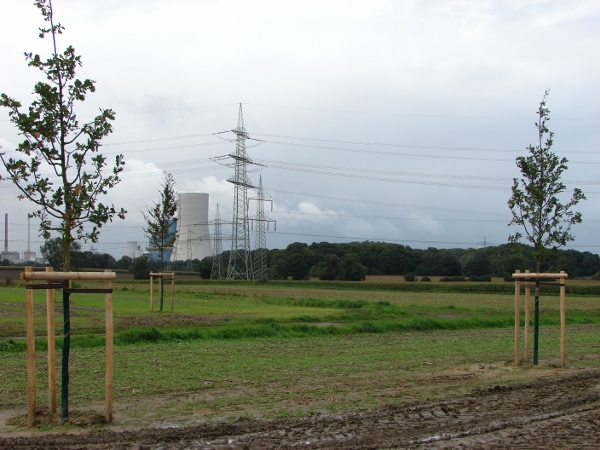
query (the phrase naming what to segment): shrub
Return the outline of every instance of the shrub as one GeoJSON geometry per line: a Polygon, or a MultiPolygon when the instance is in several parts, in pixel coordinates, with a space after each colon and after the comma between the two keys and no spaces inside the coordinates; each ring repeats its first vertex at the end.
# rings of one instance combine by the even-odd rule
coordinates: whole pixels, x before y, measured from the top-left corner
{"type": "Polygon", "coordinates": [[[416,281],[416,277],[414,273],[411,272],[404,275],[404,280],[407,282],[412,282],[416,281]]]}
{"type": "Polygon", "coordinates": [[[473,276],[473,275],[469,277],[469,281],[474,282],[491,282],[491,277],[487,275],[483,276],[473,276]]]}
{"type": "Polygon", "coordinates": [[[468,280],[464,277],[460,276],[445,276],[440,279],[441,282],[463,282],[468,280]]]}
{"type": "Polygon", "coordinates": [[[133,278],[136,279],[149,279],[151,275],[149,275],[151,271],[148,259],[144,256],[140,256],[142,257],[135,258],[129,270],[134,275],[133,278]]]}
{"type": "Polygon", "coordinates": [[[592,277],[593,280],[597,280],[600,281],[600,272],[599,272],[594,275],[592,277]]]}
{"type": "Polygon", "coordinates": [[[419,280],[422,282],[431,282],[431,281],[430,277],[426,276],[424,276],[419,280]]]}

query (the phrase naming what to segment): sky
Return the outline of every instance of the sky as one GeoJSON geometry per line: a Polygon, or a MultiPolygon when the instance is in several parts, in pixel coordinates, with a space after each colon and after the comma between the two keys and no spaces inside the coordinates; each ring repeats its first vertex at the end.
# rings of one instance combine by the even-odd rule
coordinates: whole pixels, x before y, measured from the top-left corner
{"type": "MultiPolygon", "coordinates": [[[[53,0],[55,18],[66,28],[59,38],[59,50],[72,45],[83,60],[77,77],[95,79],[96,89],[77,110],[80,121],[90,120],[101,107],[115,110],[114,132],[104,140],[101,153],[111,159],[122,153],[126,163],[120,184],[101,200],[127,209],[126,219],[106,224],[93,248],[120,258],[126,251],[127,240],[145,244],[143,212],[159,200],[164,171],[174,175],[176,192],[204,192],[210,195],[209,219],[214,219],[218,204],[223,226],[223,250],[228,250],[233,201],[232,169],[214,159],[235,152],[234,133],[241,103],[245,128],[252,140],[246,141],[251,181],[263,181],[266,215],[277,224],[267,232],[268,248],[284,248],[291,243],[374,241],[398,243],[416,248],[471,248],[504,244],[520,227],[508,227],[511,217],[508,206],[513,178],[521,175],[514,159],[527,154],[528,145],[537,145],[536,112],[548,88],[549,128],[555,133],[553,151],[570,162],[562,180],[568,188],[562,200],[567,202],[574,187],[582,189],[588,199],[576,207],[584,221],[571,229],[576,239],[566,247],[600,254],[600,146],[600,2],[593,0],[455,0],[442,1],[346,0],[218,0],[107,0],[103,1],[53,0]]],[[[31,1],[3,0],[0,11],[4,20],[0,32],[0,92],[29,105],[33,86],[43,76],[23,60],[26,51],[49,57],[51,40],[38,38],[37,29],[45,24],[31,1]]],[[[4,233],[4,214],[9,214],[9,251],[38,250],[43,241],[32,219],[29,229],[27,215],[34,209],[9,181],[0,181],[0,211],[4,233]]],[[[10,157],[21,140],[4,109],[0,109],[0,147],[10,157]]],[[[250,217],[255,214],[256,201],[250,201],[250,217]]]]}

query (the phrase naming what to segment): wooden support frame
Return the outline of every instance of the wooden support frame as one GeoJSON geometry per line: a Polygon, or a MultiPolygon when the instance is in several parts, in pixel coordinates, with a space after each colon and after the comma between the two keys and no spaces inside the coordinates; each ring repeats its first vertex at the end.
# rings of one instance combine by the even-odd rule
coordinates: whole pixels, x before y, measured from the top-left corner
{"type": "Polygon", "coordinates": [[[112,423],[113,379],[113,320],[112,297],[112,280],[116,279],[116,273],[108,271],[102,272],[53,272],[51,268],[46,268],[46,272],[33,272],[32,266],[26,266],[24,272],[20,274],[20,278],[26,282],[27,352],[28,396],[28,426],[34,426],[36,410],[35,352],[34,304],[33,291],[36,287],[35,281],[46,281],[48,284],[39,286],[46,289],[48,354],[49,409],[56,413],[56,377],[54,313],[55,289],[68,288],[68,282],[72,280],[104,281],[104,290],[70,290],[80,292],[103,292],[105,296],[106,369],[105,374],[105,417],[108,423],[112,423]]]}
{"type": "Polygon", "coordinates": [[[164,278],[171,279],[171,307],[170,311],[173,312],[174,304],[174,288],[175,272],[162,272],[156,273],[150,272],[149,277],[150,275],[150,311],[153,311],[153,279],[158,277],[159,285],[159,291],[161,287],[164,278]]]}
{"type": "Polygon", "coordinates": [[[524,274],[518,270],[511,275],[515,280],[515,353],[514,362],[517,367],[520,363],[520,290],[521,281],[525,281],[525,302],[524,361],[529,361],[530,308],[531,281],[539,279],[559,279],[560,293],[560,354],[561,366],[564,367],[566,363],[566,286],[565,281],[569,275],[563,271],[559,273],[531,273],[528,269],[524,274]]]}

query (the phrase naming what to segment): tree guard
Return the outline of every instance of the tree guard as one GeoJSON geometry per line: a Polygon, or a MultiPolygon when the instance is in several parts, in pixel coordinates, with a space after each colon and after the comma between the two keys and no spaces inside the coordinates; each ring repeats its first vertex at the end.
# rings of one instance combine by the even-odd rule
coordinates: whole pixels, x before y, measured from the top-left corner
{"type": "Polygon", "coordinates": [[[113,322],[112,299],[112,280],[116,279],[116,273],[107,271],[103,272],[54,272],[48,267],[45,272],[33,272],[31,266],[26,266],[24,272],[20,274],[20,278],[26,282],[27,352],[28,398],[28,426],[34,426],[35,422],[36,406],[35,361],[34,308],[33,289],[45,289],[47,301],[48,368],[49,374],[49,410],[56,413],[56,390],[54,338],[54,311],[55,289],[63,289],[64,294],[77,293],[105,293],[105,301],[106,367],[105,374],[105,418],[108,423],[112,423],[113,371],[113,322]],[[104,289],[70,289],[70,280],[104,281],[104,289]],[[33,281],[37,281],[47,281],[44,285],[33,281]]]}
{"type": "MultiPolygon", "coordinates": [[[[529,361],[530,307],[530,296],[531,288],[536,286],[530,282],[541,279],[559,279],[560,293],[560,352],[561,366],[565,367],[566,349],[566,290],[565,281],[568,276],[563,270],[559,273],[531,273],[528,269],[524,274],[518,270],[511,275],[515,280],[515,351],[514,358],[515,366],[519,366],[521,361],[520,352],[520,308],[521,282],[525,281],[525,300],[524,361],[529,361]]],[[[537,358],[534,358],[534,362],[537,363],[537,358]]],[[[536,296],[536,308],[538,300],[536,296]]],[[[537,339],[537,334],[533,337],[537,339]]]]}
{"type": "Polygon", "coordinates": [[[171,279],[171,312],[173,312],[173,304],[174,290],[174,286],[175,272],[162,272],[156,273],[150,272],[150,311],[153,312],[153,282],[154,278],[158,278],[159,283],[160,299],[160,306],[159,310],[162,311],[163,307],[163,278],[171,279]]]}

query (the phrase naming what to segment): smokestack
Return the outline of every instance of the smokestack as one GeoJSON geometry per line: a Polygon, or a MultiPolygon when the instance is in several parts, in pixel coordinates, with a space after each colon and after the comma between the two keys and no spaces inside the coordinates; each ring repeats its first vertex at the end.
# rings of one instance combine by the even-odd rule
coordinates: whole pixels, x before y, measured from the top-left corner
{"type": "Polygon", "coordinates": [[[27,252],[30,252],[30,224],[31,214],[28,214],[28,225],[27,242],[27,252]]]}
{"type": "Polygon", "coordinates": [[[5,213],[5,241],[4,252],[7,253],[8,253],[8,213],[5,213]]]}

